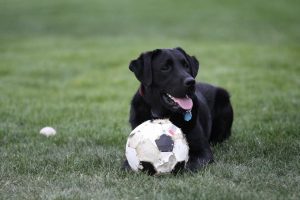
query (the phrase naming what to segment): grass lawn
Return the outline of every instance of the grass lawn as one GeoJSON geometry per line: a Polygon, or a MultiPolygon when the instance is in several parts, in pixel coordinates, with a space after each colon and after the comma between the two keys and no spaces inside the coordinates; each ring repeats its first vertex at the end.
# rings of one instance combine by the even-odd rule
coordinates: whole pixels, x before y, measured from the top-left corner
{"type": "Polygon", "coordinates": [[[300,199],[300,8],[300,1],[291,0],[287,1],[240,1],[236,0],[222,1],[194,1],[165,0],[138,1],[130,0],[119,1],[91,0],[82,1],[0,0],[0,199],[197,199],[300,199]],[[128,120],[129,102],[139,83],[128,69],[128,63],[143,51],[159,48],[166,48],[180,46],[189,53],[197,56],[201,64],[197,79],[227,88],[231,93],[235,114],[232,137],[226,142],[213,148],[216,162],[195,174],[186,173],[179,176],[150,177],[144,174],[127,173],[120,170],[127,136],[130,131],[128,120]],[[39,130],[45,126],[53,126],[58,132],[55,137],[47,138],[40,135],[39,130]]]}

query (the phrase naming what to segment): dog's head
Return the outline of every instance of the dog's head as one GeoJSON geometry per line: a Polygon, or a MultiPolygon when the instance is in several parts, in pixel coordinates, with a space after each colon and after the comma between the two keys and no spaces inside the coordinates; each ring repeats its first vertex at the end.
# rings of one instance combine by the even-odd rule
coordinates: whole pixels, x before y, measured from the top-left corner
{"type": "Polygon", "coordinates": [[[164,115],[169,112],[180,112],[178,113],[186,112],[192,109],[193,103],[191,97],[193,96],[195,89],[195,78],[198,72],[199,64],[196,58],[187,54],[184,50],[178,47],[173,49],[157,49],[143,53],[136,59],[131,62],[129,68],[134,73],[136,77],[141,83],[141,92],[144,96],[147,103],[151,105],[152,111],[153,114],[159,117],[165,117],[164,115]]]}

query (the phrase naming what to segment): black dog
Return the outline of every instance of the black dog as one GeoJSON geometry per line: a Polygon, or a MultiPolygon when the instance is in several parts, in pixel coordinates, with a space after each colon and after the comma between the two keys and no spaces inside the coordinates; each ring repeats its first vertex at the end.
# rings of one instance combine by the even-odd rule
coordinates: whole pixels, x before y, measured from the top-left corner
{"type": "MultiPolygon", "coordinates": [[[[188,170],[195,171],[213,161],[213,155],[209,144],[221,142],[230,136],[233,119],[233,111],[228,92],[224,89],[203,83],[196,83],[195,78],[198,72],[199,64],[197,60],[194,56],[190,56],[181,48],[174,49],[159,49],[143,53],[135,60],[131,61],[129,68],[141,83],[140,87],[134,96],[131,103],[130,118],[130,123],[133,130],[136,127],[147,120],[159,118],[169,118],[172,123],[181,128],[187,139],[190,148],[189,153],[189,160],[186,166],[188,170]]],[[[123,168],[129,168],[127,160],[125,162],[123,168]]]]}

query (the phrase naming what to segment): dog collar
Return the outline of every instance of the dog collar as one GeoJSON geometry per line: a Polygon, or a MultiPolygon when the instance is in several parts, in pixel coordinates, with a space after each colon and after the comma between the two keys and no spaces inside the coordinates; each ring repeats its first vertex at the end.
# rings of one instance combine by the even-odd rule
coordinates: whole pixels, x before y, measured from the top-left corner
{"type": "Polygon", "coordinates": [[[139,90],[138,90],[140,95],[143,96],[144,96],[144,88],[142,84],[139,88],[139,90]]]}

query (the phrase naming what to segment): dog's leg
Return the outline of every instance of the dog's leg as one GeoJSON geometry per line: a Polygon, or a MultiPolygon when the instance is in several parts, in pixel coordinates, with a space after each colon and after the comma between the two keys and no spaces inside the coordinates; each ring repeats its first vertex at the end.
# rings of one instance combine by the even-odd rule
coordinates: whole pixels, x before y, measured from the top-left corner
{"type": "Polygon", "coordinates": [[[186,165],[186,168],[191,171],[194,172],[198,171],[200,169],[208,164],[213,162],[213,156],[210,147],[207,148],[209,149],[204,149],[200,152],[196,152],[190,151],[189,154],[189,159],[186,165]]]}
{"type": "Polygon", "coordinates": [[[194,172],[206,165],[213,162],[213,154],[211,150],[209,142],[201,131],[196,133],[195,131],[197,130],[201,130],[200,126],[199,128],[194,128],[192,131],[187,134],[187,139],[189,146],[190,150],[189,151],[189,159],[186,166],[187,169],[194,172]]]}
{"type": "Polygon", "coordinates": [[[129,164],[127,159],[126,158],[122,165],[121,169],[125,171],[131,171],[132,170],[129,164]]]}
{"type": "Polygon", "coordinates": [[[151,119],[151,108],[146,103],[141,95],[137,92],[134,96],[131,103],[130,114],[129,122],[130,122],[132,130],[133,129],[137,127],[137,126],[146,121],[151,119]]]}
{"type": "Polygon", "coordinates": [[[211,134],[210,138],[210,142],[213,144],[219,143],[225,140],[230,136],[233,119],[233,109],[231,104],[229,95],[227,91],[221,88],[218,88],[216,92],[215,99],[213,118],[211,134]]]}
{"type": "MultiPolygon", "coordinates": [[[[151,114],[150,107],[145,103],[143,99],[138,92],[134,95],[134,96],[131,103],[130,114],[129,122],[130,122],[132,130],[142,123],[150,119],[151,119],[151,114]]],[[[124,162],[123,161],[122,169],[126,171],[130,171],[131,169],[127,160],[126,158],[124,162]]]]}

